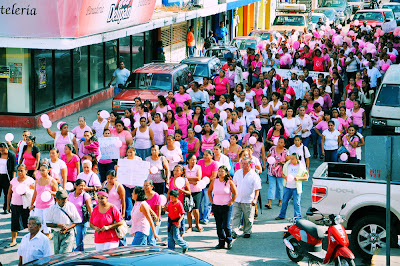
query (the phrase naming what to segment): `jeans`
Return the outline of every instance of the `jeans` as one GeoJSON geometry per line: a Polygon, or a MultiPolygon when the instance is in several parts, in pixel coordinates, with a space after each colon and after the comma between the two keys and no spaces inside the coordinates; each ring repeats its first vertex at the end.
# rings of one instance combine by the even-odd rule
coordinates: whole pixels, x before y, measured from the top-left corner
{"type": "Polygon", "coordinates": [[[81,223],[76,226],[76,248],[72,251],[84,251],[84,243],[83,241],[86,234],[87,230],[89,226],[89,222],[85,222],[87,223],[81,223]]]}
{"type": "Polygon", "coordinates": [[[225,241],[227,243],[231,243],[232,241],[231,219],[232,215],[232,210],[233,208],[231,204],[231,206],[225,205],[216,205],[212,204],[212,210],[214,214],[219,242],[220,245],[225,245],[225,241]]]}
{"type": "Polygon", "coordinates": [[[122,89],[121,89],[117,86],[120,84],[115,84],[114,89],[114,96],[118,94],[122,89]]]}
{"type": "Polygon", "coordinates": [[[337,162],[337,149],[335,150],[325,150],[325,162],[337,162]]]}
{"type": "Polygon", "coordinates": [[[8,192],[10,185],[10,181],[7,174],[0,174],[0,197],[3,192],[4,201],[3,208],[4,211],[8,210],[7,209],[7,198],[8,192]]]}
{"type": "Polygon", "coordinates": [[[109,170],[114,170],[114,168],[116,164],[115,162],[111,162],[111,163],[104,164],[98,163],[99,172],[100,178],[101,183],[104,183],[106,179],[106,175],[109,170]]]}
{"type": "Polygon", "coordinates": [[[195,50],[195,46],[188,46],[188,57],[194,57],[195,50]]]}
{"type": "Polygon", "coordinates": [[[125,189],[125,199],[126,207],[125,216],[125,220],[130,220],[131,218],[131,212],[133,208],[132,196],[133,188],[126,187],[124,184],[123,186],[125,189]]]}
{"type": "Polygon", "coordinates": [[[310,136],[307,137],[302,139],[303,145],[307,147],[308,148],[309,148],[310,138],[310,136]]]}
{"type": "Polygon", "coordinates": [[[322,138],[318,135],[314,129],[312,129],[311,132],[312,133],[311,135],[313,146],[313,154],[314,156],[318,156],[318,153],[321,157],[322,153],[322,149],[321,144],[322,138]]]}
{"type": "Polygon", "coordinates": [[[268,194],[267,198],[273,200],[275,199],[282,200],[283,196],[283,183],[284,179],[281,177],[277,177],[269,175],[268,174],[269,186],[268,194]]]}
{"type": "Polygon", "coordinates": [[[181,237],[179,228],[175,227],[177,226],[173,224],[170,225],[169,223],[168,228],[168,249],[174,250],[175,248],[175,244],[177,244],[184,249],[188,247],[188,243],[181,237]]]}
{"type": "MultiPolygon", "coordinates": [[[[156,246],[156,238],[155,240],[153,232],[150,228],[150,233],[148,237],[147,238],[147,245],[152,246],[156,246]]],[[[160,220],[158,225],[155,228],[156,233],[158,234],[159,232],[160,227],[161,223],[161,220],[160,220]]]]}
{"type": "Polygon", "coordinates": [[[124,246],[128,245],[127,244],[126,236],[124,236],[124,237],[119,239],[119,247],[124,246]]]}
{"type": "Polygon", "coordinates": [[[137,156],[141,157],[143,161],[148,157],[151,156],[151,148],[147,149],[136,149],[136,152],[137,156]]]}
{"type": "Polygon", "coordinates": [[[286,210],[287,212],[288,203],[292,196],[293,196],[294,213],[294,217],[302,218],[301,217],[301,206],[300,208],[301,193],[299,194],[297,193],[297,189],[295,188],[289,188],[285,187],[284,189],[284,193],[282,207],[280,212],[279,217],[284,218],[286,217],[286,210]]]}
{"type": "Polygon", "coordinates": [[[132,242],[132,245],[147,245],[147,240],[148,236],[143,233],[139,231],[138,230],[135,234],[134,238],[132,242]]]}
{"type": "Polygon", "coordinates": [[[209,200],[208,193],[208,188],[204,188],[201,193],[200,206],[199,210],[200,212],[200,220],[202,220],[205,222],[209,222],[209,216],[211,212],[211,204],[209,200]]]}
{"type": "Polygon", "coordinates": [[[251,234],[252,230],[253,221],[254,221],[255,206],[254,205],[253,207],[251,203],[242,203],[234,202],[233,206],[232,215],[233,219],[232,220],[232,229],[233,233],[237,235],[239,230],[239,226],[241,225],[242,217],[243,219],[243,230],[244,234],[251,234]]]}
{"type": "Polygon", "coordinates": [[[363,130],[363,128],[361,127],[358,128],[358,133],[362,134],[363,130]]]}
{"type": "Polygon", "coordinates": [[[60,234],[60,232],[55,230],[53,238],[54,248],[54,254],[62,254],[72,252],[73,248],[74,236],[74,231],[73,229],[64,234],[60,234]]]}
{"type": "Polygon", "coordinates": [[[261,129],[260,133],[262,138],[264,139],[267,139],[265,138],[267,137],[264,138],[264,134],[265,132],[265,136],[267,136],[267,135],[269,128],[269,124],[267,123],[265,124],[261,124],[261,129]]]}

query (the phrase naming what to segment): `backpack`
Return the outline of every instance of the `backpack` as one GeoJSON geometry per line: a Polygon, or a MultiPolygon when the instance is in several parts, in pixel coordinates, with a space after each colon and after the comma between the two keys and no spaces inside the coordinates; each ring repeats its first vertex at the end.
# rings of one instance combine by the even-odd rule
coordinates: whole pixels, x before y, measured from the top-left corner
{"type": "Polygon", "coordinates": [[[209,37],[205,40],[204,48],[207,49],[211,47],[211,42],[212,44],[211,39],[212,37],[211,36],[209,37]]]}

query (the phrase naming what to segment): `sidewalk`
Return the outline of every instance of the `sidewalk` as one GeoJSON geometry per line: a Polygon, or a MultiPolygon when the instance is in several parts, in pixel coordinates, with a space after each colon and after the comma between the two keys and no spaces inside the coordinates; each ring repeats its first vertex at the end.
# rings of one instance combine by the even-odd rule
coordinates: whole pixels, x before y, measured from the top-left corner
{"type": "MultiPolygon", "coordinates": [[[[108,99],[90,107],[56,121],[52,121],[52,126],[50,129],[53,131],[58,131],[57,127],[57,123],[61,121],[68,122],[70,132],[74,127],[78,126],[78,119],[80,116],[84,116],[89,127],[93,127],[92,126],[93,121],[97,119],[97,110],[106,110],[110,112],[112,104],[112,99],[108,99]]],[[[36,145],[42,150],[44,150],[44,144],[53,144],[54,140],[49,136],[45,128],[41,127],[30,130],[32,134],[36,137],[36,145]]],[[[22,138],[22,133],[24,129],[22,128],[0,127],[0,142],[4,141],[6,133],[13,133],[14,137],[13,143],[18,143],[22,138]]]]}

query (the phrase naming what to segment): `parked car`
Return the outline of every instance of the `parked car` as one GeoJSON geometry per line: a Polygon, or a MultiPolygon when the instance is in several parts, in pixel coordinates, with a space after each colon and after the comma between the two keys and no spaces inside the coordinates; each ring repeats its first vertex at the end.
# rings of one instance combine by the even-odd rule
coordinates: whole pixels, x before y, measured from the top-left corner
{"type": "Polygon", "coordinates": [[[345,24],[350,22],[350,20],[352,12],[351,7],[348,5],[347,0],[323,0],[319,7],[323,7],[323,8],[327,7],[329,8],[333,8],[338,12],[341,24],[344,26],[345,24]]]}
{"type": "Polygon", "coordinates": [[[397,24],[396,19],[395,21],[394,11],[393,13],[392,9],[383,8],[380,10],[383,10],[385,14],[386,18],[386,22],[384,23],[390,23],[390,27],[389,28],[394,30],[396,28],[397,24]],[[387,22],[387,20],[390,20],[390,22],[387,22]]]}
{"type": "Polygon", "coordinates": [[[314,10],[313,13],[323,13],[328,19],[328,25],[331,27],[335,27],[339,25],[340,24],[340,20],[339,15],[334,8],[318,8],[314,10]]]}
{"type": "Polygon", "coordinates": [[[77,252],[55,255],[24,264],[33,266],[56,265],[73,266],[80,265],[103,266],[128,265],[183,265],[206,266],[212,265],[199,259],[163,248],[146,246],[127,246],[108,250],[95,252],[77,252]]]}
{"type": "Polygon", "coordinates": [[[362,0],[349,0],[348,3],[349,7],[350,5],[352,9],[352,13],[354,13],[358,10],[360,10],[364,9],[364,1],[362,0]]]}
{"type": "Polygon", "coordinates": [[[206,50],[205,56],[207,57],[211,57],[215,56],[216,57],[220,60],[222,66],[226,63],[228,58],[232,58],[233,60],[237,60],[237,62],[241,62],[242,59],[239,51],[237,47],[227,45],[225,46],[214,46],[206,50]]]}
{"type": "Polygon", "coordinates": [[[142,101],[147,100],[155,104],[158,102],[158,96],[161,95],[167,96],[169,91],[176,91],[180,85],[186,86],[194,80],[190,70],[189,65],[184,64],[154,63],[150,63],[133,71],[127,81],[126,86],[121,92],[114,96],[112,103],[112,110],[122,114],[125,109],[134,107],[134,97],[140,97],[142,101]]]}
{"type": "Polygon", "coordinates": [[[181,64],[185,64],[188,65],[192,73],[195,82],[201,82],[203,81],[203,77],[212,77],[218,75],[221,67],[221,63],[219,59],[217,57],[213,56],[214,57],[195,57],[187,58],[181,61],[181,64]]]}
{"type": "Polygon", "coordinates": [[[325,26],[329,25],[327,17],[322,13],[312,13],[312,30],[319,30],[320,28],[317,23],[319,22],[319,19],[322,19],[323,25],[325,26]]]}
{"type": "Polygon", "coordinates": [[[275,31],[269,30],[253,30],[247,35],[250,36],[259,37],[263,40],[271,40],[271,34],[275,39],[274,32],[275,31]]]}
{"type": "Polygon", "coordinates": [[[311,25],[308,22],[307,13],[281,13],[277,14],[271,27],[271,30],[275,30],[281,33],[285,31],[290,31],[294,29],[299,32],[303,32],[304,28],[311,29],[311,25]]]}
{"type": "Polygon", "coordinates": [[[259,52],[257,46],[258,43],[262,41],[263,40],[259,37],[253,36],[240,36],[232,39],[231,44],[233,46],[238,48],[242,57],[243,57],[246,52],[247,48],[251,48],[255,50],[257,54],[259,52]]]}
{"type": "Polygon", "coordinates": [[[400,25],[400,3],[389,2],[391,3],[382,4],[382,9],[391,9],[394,15],[394,19],[396,20],[396,24],[399,25],[400,25]]]}
{"type": "Polygon", "coordinates": [[[383,10],[379,9],[374,9],[376,10],[361,10],[357,11],[353,18],[352,23],[351,21],[350,26],[361,26],[361,25],[365,20],[369,26],[373,27],[373,25],[378,26],[376,27],[381,27],[386,18],[385,12],[383,10]],[[354,25],[354,23],[357,19],[360,23],[358,25],[354,25]]]}

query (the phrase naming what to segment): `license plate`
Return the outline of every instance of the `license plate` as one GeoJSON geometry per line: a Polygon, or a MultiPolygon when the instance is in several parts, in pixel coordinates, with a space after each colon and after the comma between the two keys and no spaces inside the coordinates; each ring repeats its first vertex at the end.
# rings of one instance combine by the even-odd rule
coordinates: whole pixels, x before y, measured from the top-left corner
{"type": "Polygon", "coordinates": [[[395,133],[400,133],[400,127],[395,127],[395,133]]]}

